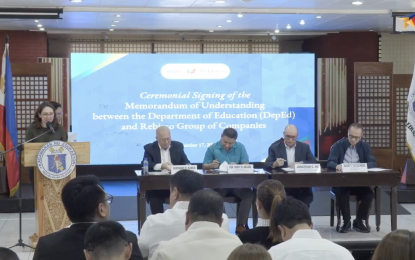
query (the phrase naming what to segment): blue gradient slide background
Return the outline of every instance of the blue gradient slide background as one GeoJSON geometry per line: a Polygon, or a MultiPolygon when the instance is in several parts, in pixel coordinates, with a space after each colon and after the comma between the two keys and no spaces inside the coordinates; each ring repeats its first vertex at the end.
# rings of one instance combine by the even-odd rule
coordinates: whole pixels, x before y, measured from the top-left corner
{"type": "MultiPolygon", "coordinates": [[[[267,156],[269,145],[281,137],[284,127],[288,124],[295,124],[299,129],[299,140],[309,144],[314,154],[315,148],[315,119],[314,54],[115,54],[73,53],[71,57],[72,111],[72,132],[77,133],[77,142],[86,141],[91,142],[91,164],[140,164],[143,154],[143,145],[155,141],[155,130],[140,130],[140,123],[176,125],[180,123],[205,125],[223,122],[227,124],[266,124],[266,129],[245,129],[239,132],[238,140],[245,145],[251,162],[263,161],[267,156]],[[145,92],[152,94],[168,94],[185,93],[190,92],[229,94],[238,91],[252,94],[249,99],[224,100],[220,103],[246,103],[250,101],[265,104],[264,111],[274,113],[295,111],[295,118],[275,119],[228,119],[173,120],[132,120],[131,115],[136,113],[145,115],[149,113],[166,114],[203,114],[211,112],[225,112],[230,114],[249,113],[261,113],[260,109],[178,109],[174,111],[164,109],[150,110],[126,109],[126,103],[145,104],[167,104],[171,102],[190,105],[201,101],[197,99],[140,99],[140,93],[145,92]],[[230,75],[224,79],[166,79],[161,74],[161,68],[168,63],[186,64],[191,63],[225,63],[230,69],[230,75]],[[130,120],[93,120],[93,113],[100,115],[130,115],[130,120]],[[121,130],[121,125],[133,125],[138,122],[139,130],[121,130]]],[[[172,139],[186,144],[213,143],[219,140],[222,129],[187,130],[175,128],[171,130],[172,139]]],[[[186,147],[185,150],[191,163],[201,163],[207,147],[186,147]]],[[[207,99],[203,102],[217,103],[219,99],[207,99]]]]}

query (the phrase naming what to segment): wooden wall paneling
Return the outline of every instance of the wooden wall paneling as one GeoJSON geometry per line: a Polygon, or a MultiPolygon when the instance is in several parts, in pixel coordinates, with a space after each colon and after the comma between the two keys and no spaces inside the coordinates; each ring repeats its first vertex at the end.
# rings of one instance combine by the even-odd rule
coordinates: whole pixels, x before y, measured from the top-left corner
{"type": "Polygon", "coordinates": [[[378,167],[387,168],[393,168],[393,157],[396,144],[393,140],[396,132],[395,125],[395,117],[393,113],[395,104],[395,94],[393,91],[393,63],[367,62],[356,62],[354,65],[354,97],[355,111],[354,115],[355,121],[361,123],[364,129],[364,133],[363,140],[369,143],[376,159],[378,167]]]}
{"type": "Polygon", "coordinates": [[[393,169],[398,170],[403,170],[405,166],[406,160],[411,158],[409,150],[406,145],[406,127],[405,127],[407,116],[407,107],[408,109],[407,100],[408,92],[411,84],[412,78],[412,74],[395,74],[393,81],[393,92],[395,95],[395,100],[394,113],[393,113],[395,121],[396,135],[393,136],[393,141],[396,145],[395,147],[393,161],[393,169]]]}
{"type": "MultiPolygon", "coordinates": [[[[50,100],[51,86],[51,64],[47,63],[11,63],[12,68],[14,91],[16,116],[18,135],[18,143],[21,143],[25,141],[26,130],[28,125],[33,121],[35,111],[40,103],[50,100]]],[[[27,168],[22,167],[22,183],[30,183],[27,172],[27,168]]]]}

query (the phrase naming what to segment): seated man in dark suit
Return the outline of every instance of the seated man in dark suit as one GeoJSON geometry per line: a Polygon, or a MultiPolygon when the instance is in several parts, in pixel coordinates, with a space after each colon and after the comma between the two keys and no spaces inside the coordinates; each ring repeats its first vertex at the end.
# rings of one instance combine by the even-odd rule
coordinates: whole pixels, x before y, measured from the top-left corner
{"type": "MultiPolygon", "coordinates": [[[[82,176],[71,180],[63,187],[61,197],[68,217],[72,225],[59,231],[39,238],[34,255],[33,260],[84,260],[85,256],[83,251],[85,235],[89,227],[95,223],[108,220],[110,212],[110,207],[109,205],[112,201],[112,196],[107,194],[101,186],[97,177],[93,176],[82,176]]],[[[131,260],[143,260],[142,255],[139,248],[136,235],[127,231],[128,243],[132,243],[132,249],[131,260]]]]}
{"type": "MultiPolygon", "coordinates": [[[[158,171],[163,170],[170,171],[172,165],[185,165],[190,163],[184,151],[184,147],[182,143],[176,141],[172,141],[170,131],[166,126],[160,126],[156,131],[156,141],[144,146],[144,153],[143,160],[147,157],[149,171],[158,171]]],[[[153,190],[146,192],[147,201],[149,202],[152,214],[162,213],[164,212],[163,203],[170,195],[170,190],[153,190]]]]}
{"type": "Polygon", "coordinates": [[[104,221],[93,224],[87,231],[85,236],[84,245],[84,252],[86,260],[127,260],[130,258],[132,251],[132,243],[128,242],[128,237],[126,231],[122,225],[117,222],[113,221],[104,221]]]}
{"type": "MultiPolygon", "coordinates": [[[[341,171],[341,163],[367,163],[367,168],[372,168],[376,167],[376,160],[373,156],[369,145],[361,140],[363,136],[363,129],[361,124],[354,123],[349,126],[348,134],[348,138],[344,138],[336,142],[331,148],[328,160],[327,167],[329,169],[336,169],[337,171],[341,171]]],[[[343,217],[344,224],[339,231],[341,233],[347,233],[351,228],[351,220],[349,200],[351,195],[356,195],[360,203],[353,226],[355,230],[359,232],[367,233],[370,231],[365,224],[364,221],[369,213],[370,207],[374,197],[374,194],[371,187],[333,187],[333,191],[337,196],[341,213],[343,217]]]]}
{"type": "MultiPolygon", "coordinates": [[[[295,164],[310,163],[315,163],[317,162],[315,158],[312,154],[309,145],[296,141],[298,137],[298,129],[293,125],[287,125],[283,133],[284,138],[272,144],[269,148],[268,157],[265,162],[264,169],[265,171],[280,170],[283,168],[289,167],[294,168],[295,164]]],[[[286,195],[292,197],[305,203],[309,208],[313,198],[312,188],[308,187],[309,188],[286,188],[286,195]]]]}

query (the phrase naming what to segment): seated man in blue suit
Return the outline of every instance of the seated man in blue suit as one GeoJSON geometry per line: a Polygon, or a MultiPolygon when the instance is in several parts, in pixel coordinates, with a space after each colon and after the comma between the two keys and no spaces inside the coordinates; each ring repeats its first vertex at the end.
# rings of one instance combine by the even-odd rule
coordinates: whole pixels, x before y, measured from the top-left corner
{"type": "MultiPolygon", "coordinates": [[[[294,168],[295,164],[310,163],[315,163],[317,162],[315,158],[312,154],[309,145],[297,141],[298,135],[298,130],[296,126],[292,125],[287,125],[283,133],[284,138],[277,141],[269,147],[268,156],[265,163],[264,170],[270,172],[273,170],[281,170],[281,168],[290,167],[294,168]]],[[[306,188],[286,188],[286,195],[290,196],[305,203],[309,208],[313,198],[312,187],[306,188]]]]}
{"type": "MultiPolygon", "coordinates": [[[[348,138],[344,138],[338,141],[331,147],[327,165],[327,169],[336,169],[336,171],[341,171],[341,163],[367,163],[367,168],[372,168],[376,167],[376,160],[372,153],[369,145],[361,140],[363,136],[363,129],[361,124],[354,123],[349,126],[348,134],[348,138]]],[[[366,233],[370,231],[364,222],[369,213],[370,207],[374,197],[374,194],[371,187],[332,187],[337,197],[341,213],[343,217],[344,224],[339,231],[341,233],[347,233],[351,228],[351,218],[349,200],[351,195],[356,195],[360,203],[356,216],[356,219],[353,223],[353,227],[356,231],[366,233]]]]}
{"type": "MultiPolygon", "coordinates": [[[[172,165],[185,165],[190,163],[184,151],[184,146],[181,142],[173,141],[171,139],[170,129],[165,126],[160,126],[156,131],[156,141],[148,144],[144,146],[144,153],[143,160],[147,157],[149,171],[161,171],[165,170],[170,171],[172,165]]],[[[164,213],[163,203],[170,195],[170,190],[151,190],[146,192],[146,198],[149,203],[152,214],[164,213]]]]}

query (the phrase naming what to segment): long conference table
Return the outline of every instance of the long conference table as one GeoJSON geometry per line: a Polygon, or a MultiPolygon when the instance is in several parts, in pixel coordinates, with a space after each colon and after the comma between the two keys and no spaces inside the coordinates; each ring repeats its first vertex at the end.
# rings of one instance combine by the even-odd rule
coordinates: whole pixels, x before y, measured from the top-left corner
{"type": "MultiPolygon", "coordinates": [[[[397,186],[399,182],[400,173],[397,171],[389,170],[377,172],[364,172],[346,173],[323,170],[321,173],[295,173],[277,172],[275,171],[271,173],[261,172],[250,174],[223,174],[202,172],[204,181],[205,188],[217,189],[226,188],[255,188],[262,182],[268,179],[272,179],[280,181],[286,188],[309,187],[335,187],[386,186],[390,187],[390,197],[391,229],[392,231],[397,229],[397,186]]],[[[146,220],[146,191],[153,190],[169,190],[169,180],[172,175],[141,175],[140,171],[136,171],[138,185],[137,186],[138,232],[146,220]]],[[[376,201],[375,208],[376,212],[380,212],[380,189],[375,187],[375,193],[376,201]]],[[[380,215],[377,213],[376,222],[377,231],[379,230],[380,222],[380,215]]],[[[256,208],[253,208],[253,214],[257,215],[256,208]]]]}

